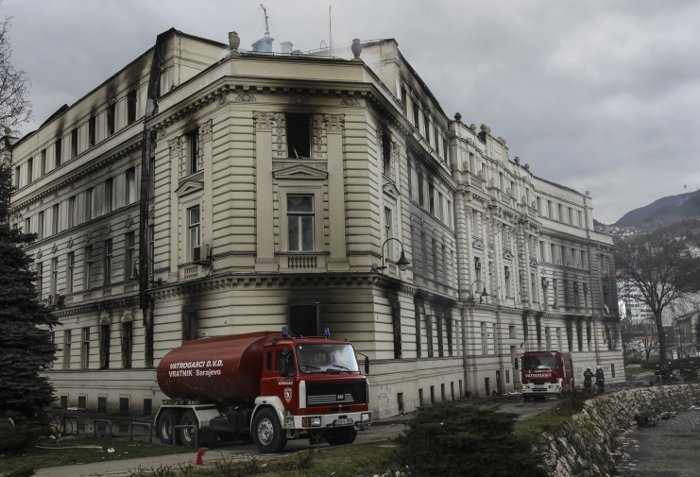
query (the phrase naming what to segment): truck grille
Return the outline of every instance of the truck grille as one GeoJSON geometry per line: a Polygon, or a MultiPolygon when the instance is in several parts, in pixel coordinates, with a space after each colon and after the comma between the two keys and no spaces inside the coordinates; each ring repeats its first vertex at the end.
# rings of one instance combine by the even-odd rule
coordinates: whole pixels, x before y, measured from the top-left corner
{"type": "Polygon", "coordinates": [[[312,406],[367,403],[367,394],[366,381],[358,381],[356,382],[334,383],[311,383],[307,382],[306,386],[307,394],[307,405],[312,406]]]}

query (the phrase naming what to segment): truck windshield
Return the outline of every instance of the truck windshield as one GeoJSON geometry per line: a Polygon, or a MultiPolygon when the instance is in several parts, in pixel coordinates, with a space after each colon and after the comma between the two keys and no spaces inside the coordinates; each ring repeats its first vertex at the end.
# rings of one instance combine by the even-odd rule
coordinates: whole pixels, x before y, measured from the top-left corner
{"type": "Polygon", "coordinates": [[[554,356],[548,355],[541,355],[537,356],[523,356],[523,369],[529,370],[538,369],[551,369],[556,367],[556,361],[554,356]]]}
{"type": "Polygon", "coordinates": [[[358,372],[358,366],[353,347],[349,344],[342,344],[334,343],[322,344],[309,344],[297,345],[297,352],[300,372],[308,374],[319,373],[327,373],[358,372]]]}

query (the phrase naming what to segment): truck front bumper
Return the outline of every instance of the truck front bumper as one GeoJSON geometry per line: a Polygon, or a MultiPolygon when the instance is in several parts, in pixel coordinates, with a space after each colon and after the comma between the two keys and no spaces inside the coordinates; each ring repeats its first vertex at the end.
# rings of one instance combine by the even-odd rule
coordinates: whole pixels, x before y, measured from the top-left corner
{"type": "Polygon", "coordinates": [[[305,429],[307,430],[354,426],[359,429],[365,429],[371,425],[371,411],[356,412],[331,414],[306,415],[302,416],[286,416],[283,425],[284,429],[305,429]]]}
{"type": "Polygon", "coordinates": [[[531,383],[523,384],[522,391],[523,396],[532,395],[557,395],[561,394],[562,390],[562,386],[558,383],[545,383],[541,384],[531,383]]]}

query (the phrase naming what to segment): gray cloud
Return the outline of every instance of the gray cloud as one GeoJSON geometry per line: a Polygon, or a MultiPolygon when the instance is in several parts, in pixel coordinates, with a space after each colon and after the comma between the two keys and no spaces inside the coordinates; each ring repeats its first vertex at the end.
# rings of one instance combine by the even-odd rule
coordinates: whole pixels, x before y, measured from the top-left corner
{"type": "MultiPolygon", "coordinates": [[[[496,136],[506,137],[511,152],[530,164],[537,175],[593,194],[596,219],[612,223],[625,212],[667,195],[700,187],[700,173],[694,153],[699,149],[700,64],[694,56],[700,48],[699,3],[691,0],[660,2],[649,0],[593,1],[547,0],[475,2],[339,1],[302,1],[266,0],[273,38],[292,41],[299,50],[315,49],[328,40],[328,6],[332,6],[334,43],[349,43],[354,36],[363,39],[392,37],[434,93],[448,116],[459,110],[466,122],[488,123],[496,136]]],[[[238,30],[245,47],[261,36],[265,28],[259,1],[237,2],[224,1],[86,0],[3,0],[3,13],[14,17],[12,35],[16,63],[31,76],[35,123],[25,130],[31,130],[64,103],[72,103],[152,45],[157,34],[171,27],[193,34],[225,42],[227,31],[238,30]]]]}

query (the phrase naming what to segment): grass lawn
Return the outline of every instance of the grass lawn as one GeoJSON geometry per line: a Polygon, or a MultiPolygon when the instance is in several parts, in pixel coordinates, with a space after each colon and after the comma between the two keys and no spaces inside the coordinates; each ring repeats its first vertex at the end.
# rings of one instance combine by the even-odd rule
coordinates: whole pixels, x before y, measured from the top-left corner
{"type": "Polygon", "coordinates": [[[140,441],[129,441],[125,439],[85,437],[65,437],[58,440],[43,441],[36,447],[24,450],[15,455],[8,455],[0,460],[0,474],[18,471],[24,469],[34,469],[66,465],[110,461],[188,452],[193,452],[190,448],[168,446],[140,441]],[[114,448],[114,452],[107,451],[114,448]]]}

